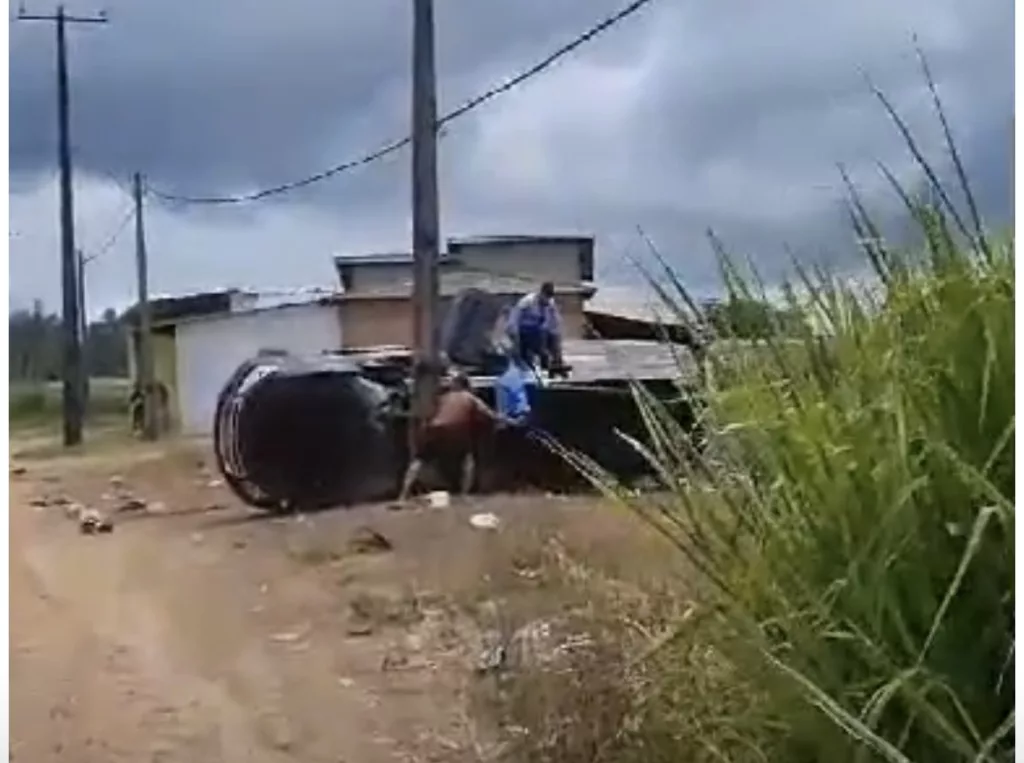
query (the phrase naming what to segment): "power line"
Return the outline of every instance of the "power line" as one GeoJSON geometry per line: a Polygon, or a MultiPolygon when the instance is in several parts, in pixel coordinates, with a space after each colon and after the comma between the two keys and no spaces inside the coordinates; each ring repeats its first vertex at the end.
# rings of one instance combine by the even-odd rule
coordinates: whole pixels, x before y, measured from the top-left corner
{"type": "MultiPolygon", "coordinates": [[[[654,0],[634,0],[614,14],[605,18],[531,67],[502,83],[491,88],[444,115],[437,123],[438,129],[539,74],[567,55],[651,3],[654,0]]],[[[411,135],[389,143],[362,157],[339,164],[302,179],[281,184],[246,194],[230,196],[184,196],[160,191],[151,187],[148,192],[165,201],[182,204],[211,205],[237,204],[251,202],[288,192],[320,182],[336,175],[376,161],[401,149],[412,142],[411,135]]]]}
{"type": "Polygon", "coordinates": [[[124,193],[127,198],[132,199],[132,194],[131,181],[130,177],[123,178],[108,170],[98,165],[87,168],[86,172],[100,175],[111,181],[114,184],[124,193]]]}
{"type": "Polygon", "coordinates": [[[107,238],[101,246],[94,252],[83,259],[84,263],[88,264],[104,254],[114,245],[127,226],[130,221],[134,218],[135,212],[134,206],[131,206],[113,231],[107,238]]]}

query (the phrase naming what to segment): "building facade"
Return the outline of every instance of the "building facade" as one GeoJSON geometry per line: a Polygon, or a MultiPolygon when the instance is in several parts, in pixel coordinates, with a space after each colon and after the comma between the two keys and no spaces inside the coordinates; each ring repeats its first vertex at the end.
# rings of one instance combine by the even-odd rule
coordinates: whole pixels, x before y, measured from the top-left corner
{"type": "MultiPolygon", "coordinates": [[[[582,338],[585,334],[584,302],[594,291],[594,238],[573,236],[492,236],[448,240],[448,250],[439,259],[440,301],[437,318],[441,324],[452,298],[464,289],[476,288],[499,296],[510,305],[545,281],[554,283],[566,338],[582,338]]],[[[335,257],[335,266],[344,297],[339,306],[346,349],[379,345],[408,345],[412,343],[412,257],[408,254],[382,254],[356,257],[335,257]]]]}
{"type": "MultiPolygon", "coordinates": [[[[319,354],[325,351],[336,351],[342,347],[342,325],[338,319],[337,300],[331,296],[303,297],[299,295],[275,304],[253,292],[230,291],[220,293],[223,297],[197,300],[198,295],[160,300],[154,312],[152,349],[155,380],[166,389],[169,409],[166,414],[173,428],[185,434],[208,434],[212,425],[217,399],[224,384],[241,363],[264,351],[285,351],[296,354],[319,354]]],[[[135,359],[137,332],[130,324],[128,333],[130,378],[136,378],[135,359]]]]}
{"type": "MultiPolygon", "coordinates": [[[[167,389],[168,417],[175,428],[187,434],[207,434],[212,424],[217,398],[230,375],[241,363],[263,351],[282,351],[300,355],[386,345],[410,346],[413,342],[412,257],[404,253],[363,257],[336,257],[335,263],[340,289],[263,293],[235,289],[152,300],[154,372],[157,381],[167,389]]],[[[479,289],[498,296],[509,306],[545,281],[553,282],[567,340],[586,336],[585,300],[593,294],[593,239],[578,237],[504,236],[451,240],[439,266],[440,298],[437,313],[439,327],[454,296],[467,289],[479,289]]],[[[135,379],[134,357],[137,338],[132,308],[122,318],[128,324],[130,372],[135,379]]]]}

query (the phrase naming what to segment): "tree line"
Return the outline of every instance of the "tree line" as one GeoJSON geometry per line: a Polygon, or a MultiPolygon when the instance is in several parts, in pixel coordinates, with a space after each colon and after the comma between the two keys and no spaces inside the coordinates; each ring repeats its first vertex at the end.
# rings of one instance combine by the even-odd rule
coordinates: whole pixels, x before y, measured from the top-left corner
{"type": "MultiPolygon", "coordinates": [[[[41,301],[35,300],[32,309],[12,311],[9,316],[9,380],[14,381],[55,381],[61,378],[63,343],[63,330],[61,318],[58,314],[44,312],[41,301]]],[[[125,377],[129,373],[125,334],[114,309],[106,309],[99,320],[88,325],[83,346],[84,360],[88,375],[92,377],[125,377]]]]}

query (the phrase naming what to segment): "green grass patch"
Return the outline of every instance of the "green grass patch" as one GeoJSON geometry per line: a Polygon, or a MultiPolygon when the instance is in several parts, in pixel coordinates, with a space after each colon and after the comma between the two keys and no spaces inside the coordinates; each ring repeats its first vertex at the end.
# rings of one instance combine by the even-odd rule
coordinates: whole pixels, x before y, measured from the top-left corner
{"type": "MultiPolygon", "coordinates": [[[[26,382],[12,381],[9,390],[9,416],[12,429],[36,429],[58,424],[62,415],[62,387],[60,382],[26,382]]],[[[119,418],[127,425],[129,388],[129,380],[101,378],[90,380],[90,392],[86,411],[87,421],[109,423],[119,418]]]]}

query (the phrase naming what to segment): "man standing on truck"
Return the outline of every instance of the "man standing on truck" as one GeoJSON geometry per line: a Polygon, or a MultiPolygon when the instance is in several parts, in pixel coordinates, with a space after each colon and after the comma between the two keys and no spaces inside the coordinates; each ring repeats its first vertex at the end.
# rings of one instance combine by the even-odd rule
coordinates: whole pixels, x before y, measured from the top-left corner
{"type": "Polygon", "coordinates": [[[420,474],[425,463],[437,468],[448,483],[455,483],[454,475],[458,472],[460,493],[467,494],[474,484],[477,450],[485,429],[492,429],[503,419],[472,392],[468,377],[463,372],[455,372],[448,389],[440,394],[434,416],[420,434],[416,452],[407,469],[397,502],[398,507],[405,503],[420,474]]]}
{"type": "Polygon", "coordinates": [[[512,345],[512,354],[520,358],[528,365],[532,367],[539,361],[542,368],[549,370],[562,370],[561,343],[561,317],[554,299],[555,290],[552,282],[544,282],[539,289],[526,295],[517,302],[508,315],[506,329],[512,345]]]}

